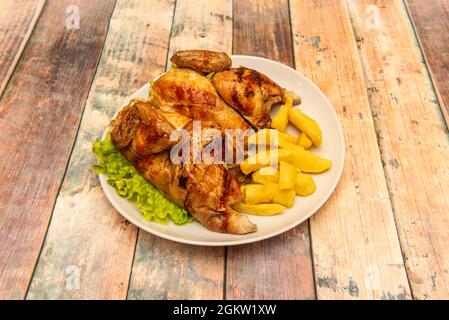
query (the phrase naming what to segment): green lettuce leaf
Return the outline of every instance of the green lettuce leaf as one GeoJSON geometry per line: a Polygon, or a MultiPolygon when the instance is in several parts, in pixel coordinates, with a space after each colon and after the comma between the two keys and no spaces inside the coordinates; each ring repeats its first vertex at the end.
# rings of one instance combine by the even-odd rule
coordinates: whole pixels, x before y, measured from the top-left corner
{"type": "Polygon", "coordinates": [[[144,220],[165,224],[170,220],[179,225],[190,222],[194,219],[187,211],[169,200],[154,186],[137,172],[133,165],[114,147],[109,134],[102,140],[97,140],[93,146],[93,152],[97,158],[98,163],[93,166],[96,173],[107,175],[109,184],[114,187],[117,193],[135,204],[142,213],[144,220]]]}

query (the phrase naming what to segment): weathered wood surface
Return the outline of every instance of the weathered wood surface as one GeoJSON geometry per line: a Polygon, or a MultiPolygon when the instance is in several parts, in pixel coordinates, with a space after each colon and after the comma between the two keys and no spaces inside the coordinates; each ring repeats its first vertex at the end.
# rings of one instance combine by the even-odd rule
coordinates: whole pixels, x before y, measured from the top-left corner
{"type": "Polygon", "coordinates": [[[449,145],[448,134],[443,117],[429,79],[420,49],[413,34],[403,3],[399,1],[384,1],[382,7],[374,1],[362,1],[350,0],[349,5],[360,49],[361,57],[365,67],[365,71],[375,125],[400,238],[413,296],[418,299],[440,299],[449,297],[449,214],[449,145]]]}
{"type": "MultiPolygon", "coordinates": [[[[227,256],[226,299],[311,299],[315,298],[310,247],[309,229],[307,221],[292,230],[274,238],[252,244],[228,248],[227,256]]],[[[288,1],[273,1],[240,0],[234,2],[234,26],[233,53],[262,56],[279,61],[294,67],[291,32],[289,20],[289,14],[288,1]]]]}
{"type": "Polygon", "coordinates": [[[0,298],[23,298],[30,281],[48,225],[51,214],[77,131],[81,114],[103,45],[114,2],[101,0],[93,1],[54,0],[47,2],[19,63],[5,91],[0,103],[0,178],[2,182],[0,193],[0,201],[2,208],[2,217],[0,225],[0,298]],[[77,3],[81,12],[82,29],[67,29],[64,21],[66,7],[77,3]]]}
{"type": "Polygon", "coordinates": [[[24,49],[29,37],[42,10],[45,0],[22,0],[19,7],[16,0],[4,0],[0,2],[0,43],[2,44],[0,50],[0,98],[4,90],[24,49]]]}
{"type": "Polygon", "coordinates": [[[449,69],[449,1],[445,0],[407,0],[409,11],[413,19],[417,34],[421,42],[422,47],[427,63],[430,68],[430,72],[442,109],[447,125],[449,125],[449,83],[448,79],[449,69]]]}
{"type": "MultiPolygon", "coordinates": [[[[138,240],[130,282],[128,299],[223,299],[224,262],[224,248],[200,247],[176,243],[153,236],[145,232],[139,232],[138,240]]],[[[167,66],[171,64],[169,59],[174,51],[196,48],[225,51],[230,53],[232,49],[232,1],[208,1],[199,5],[195,1],[177,0],[172,29],[167,66]]]]}
{"type": "Polygon", "coordinates": [[[17,1],[3,0],[0,4],[0,128],[0,211],[0,298],[57,299],[147,299],[240,299],[252,298],[345,299],[440,299],[449,297],[449,254],[447,249],[449,217],[449,141],[444,119],[449,122],[448,52],[449,6],[445,0],[406,0],[423,50],[423,57],[403,2],[398,0],[242,1],[208,1],[199,5],[196,1],[174,0],[104,0],[88,1],[24,0],[17,7],[17,1]],[[295,67],[319,85],[336,109],[344,129],[347,151],[345,171],[335,193],[324,207],[308,222],[276,238],[249,245],[226,248],[194,247],[167,241],[139,231],[115,211],[106,199],[91,168],[95,160],[91,153],[92,142],[99,137],[117,108],[139,87],[162,72],[174,50],[201,48],[267,57],[295,67]],[[75,5],[80,9],[80,30],[66,28],[66,19],[75,5]],[[73,151],[70,155],[85,101],[86,105],[73,151]]]}
{"type": "Polygon", "coordinates": [[[360,59],[346,4],[342,1],[334,0],[308,1],[290,1],[295,53],[297,68],[316,83],[329,99],[337,112],[343,128],[346,144],[346,155],[344,171],[340,182],[334,194],[318,213],[310,219],[313,256],[317,295],[317,299],[410,299],[410,291],[402,258],[387,186],[384,175],[360,59]]]}
{"type": "Polygon", "coordinates": [[[101,59],[88,99],[77,139],[48,232],[45,243],[28,296],[29,299],[57,299],[61,298],[92,299],[126,299],[137,234],[137,228],[124,219],[110,204],[103,192],[97,176],[92,170],[92,166],[96,161],[91,151],[93,141],[102,134],[117,109],[127,102],[127,97],[164,70],[174,3],[170,1],[138,1],[118,0],[111,21],[101,59]],[[148,18],[158,16],[158,19],[148,18]]]}

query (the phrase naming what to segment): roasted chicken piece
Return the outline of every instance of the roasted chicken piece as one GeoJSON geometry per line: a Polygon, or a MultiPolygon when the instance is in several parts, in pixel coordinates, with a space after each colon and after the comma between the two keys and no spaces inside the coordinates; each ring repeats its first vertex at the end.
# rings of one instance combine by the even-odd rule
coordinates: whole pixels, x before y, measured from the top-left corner
{"type": "Polygon", "coordinates": [[[170,134],[175,128],[171,123],[167,121],[160,111],[154,108],[149,108],[147,103],[139,99],[133,99],[117,116],[111,123],[114,134],[110,137],[115,146],[120,149],[129,145],[133,152],[132,153],[141,157],[160,152],[174,145],[178,141],[170,141],[170,134]]]}
{"type": "Polygon", "coordinates": [[[178,113],[194,120],[214,123],[218,128],[232,128],[245,130],[250,127],[245,120],[234,110],[226,104],[217,92],[209,79],[190,69],[178,68],[173,68],[155,81],[151,87],[149,101],[156,106],[165,112],[172,113],[178,113]]]}
{"type": "Polygon", "coordinates": [[[222,52],[218,52],[203,50],[187,50],[183,51],[178,51],[171,57],[171,61],[180,67],[189,68],[201,73],[207,74],[213,72],[217,72],[225,70],[231,68],[232,63],[231,59],[228,54],[222,52]]]}
{"type": "Polygon", "coordinates": [[[256,231],[256,225],[250,222],[248,217],[232,209],[231,206],[241,200],[240,186],[236,179],[220,164],[174,164],[170,158],[170,149],[174,142],[166,141],[175,127],[164,116],[164,112],[141,100],[133,100],[128,106],[123,109],[111,123],[111,138],[114,144],[128,160],[132,162],[139,172],[169,198],[177,204],[184,207],[204,226],[210,230],[218,232],[237,234],[244,234],[256,231]],[[141,148],[142,142],[147,147],[141,148]]]}
{"type": "Polygon", "coordinates": [[[243,116],[254,126],[258,128],[269,128],[271,124],[271,119],[269,113],[274,104],[282,101],[284,96],[285,90],[273,81],[263,74],[251,69],[240,67],[216,73],[212,78],[212,82],[214,86],[223,99],[243,116]]]}

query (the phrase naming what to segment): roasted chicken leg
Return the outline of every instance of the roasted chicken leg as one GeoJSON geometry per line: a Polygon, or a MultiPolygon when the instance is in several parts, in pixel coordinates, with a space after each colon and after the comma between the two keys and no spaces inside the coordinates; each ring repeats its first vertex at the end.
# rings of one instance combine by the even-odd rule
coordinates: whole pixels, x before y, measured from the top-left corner
{"type": "Polygon", "coordinates": [[[220,164],[174,164],[170,158],[170,147],[175,143],[167,139],[175,128],[174,123],[170,123],[164,116],[164,112],[141,100],[133,100],[128,106],[123,109],[111,123],[111,138],[114,144],[128,160],[132,162],[139,172],[169,198],[177,204],[184,207],[204,226],[210,230],[218,232],[237,234],[244,234],[256,231],[256,225],[250,222],[248,217],[233,210],[231,206],[240,201],[241,197],[239,182],[220,164]]]}
{"type": "Polygon", "coordinates": [[[171,61],[180,67],[189,68],[201,73],[207,74],[213,72],[217,72],[225,70],[231,68],[232,62],[230,57],[226,53],[222,52],[217,52],[205,50],[187,50],[183,51],[178,51],[171,57],[171,61]]]}
{"type": "Polygon", "coordinates": [[[242,115],[254,126],[258,128],[268,128],[271,124],[271,119],[269,113],[274,104],[282,101],[286,91],[269,78],[263,74],[251,69],[240,67],[216,73],[212,78],[212,83],[220,95],[225,101],[242,115]]]}
{"type": "Polygon", "coordinates": [[[165,112],[175,112],[195,120],[214,123],[218,128],[230,128],[246,130],[250,127],[247,122],[233,109],[224,102],[217,92],[209,79],[192,70],[183,68],[173,68],[153,83],[151,87],[149,101],[156,106],[165,112]]]}

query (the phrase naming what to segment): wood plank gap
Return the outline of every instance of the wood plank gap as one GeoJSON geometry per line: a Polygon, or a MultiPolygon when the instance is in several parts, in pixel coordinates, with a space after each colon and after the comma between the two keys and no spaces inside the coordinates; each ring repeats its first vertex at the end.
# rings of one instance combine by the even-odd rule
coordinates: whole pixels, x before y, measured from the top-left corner
{"type": "MultiPolygon", "coordinates": [[[[396,209],[394,204],[392,200],[393,194],[390,184],[388,182],[388,177],[384,166],[382,166],[383,171],[389,196],[390,204],[391,202],[391,207],[393,214],[394,226],[398,233],[398,225],[396,215],[396,209]]],[[[367,76],[366,67],[361,54],[359,46],[358,49],[359,58],[363,74],[363,80],[367,89],[369,86],[369,82],[367,80],[367,76]]],[[[345,2],[349,16],[350,16],[350,22],[354,36],[354,41],[358,42],[357,41],[357,32],[352,15],[347,2],[345,2]]],[[[407,280],[410,292],[411,299],[414,299],[413,292],[411,284],[408,273],[406,273],[407,280]]],[[[403,254],[402,244],[399,237],[399,235],[397,232],[397,238],[401,252],[402,260],[405,266],[405,260],[403,254]]],[[[383,159],[382,154],[382,149],[380,145],[379,137],[376,134],[377,145],[381,155],[381,159],[383,159]]],[[[373,121],[373,125],[376,132],[378,132],[379,129],[376,121],[373,121]]],[[[375,118],[372,107],[370,108],[373,119],[375,118]]],[[[371,99],[368,99],[370,107],[372,103],[371,99]]],[[[367,97],[369,95],[367,90],[367,97]]]]}
{"type": "MultiPolygon", "coordinates": [[[[128,299],[223,299],[224,257],[225,247],[204,247],[182,244],[160,238],[145,232],[139,232],[136,255],[132,269],[128,299]]],[[[169,59],[176,50],[201,49],[223,51],[229,52],[232,44],[231,33],[232,0],[206,2],[201,7],[191,1],[183,0],[177,0],[170,32],[168,54],[165,61],[166,69],[171,65],[169,59]]]]}
{"type": "MultiPolygon", "coordinates": [[[[294,33],[292,25],[292,17],[291,6],[290,2],[293,0],[289,0],[287,1],[288,9],[288,13],[290,29],[291,43],[292,41],[291,51],[293,62],[293,68],[297,70],[296,57],[294,50],[294,33]]],[[[312,234],[310,226],[310,220],[309,218],[306,222],[309,236],[310,257],[311,261],[312,275],[315,275],[315,264],[313,252],[313,245],[312,234]]],[[[317,300],[317,287],[316,278],[317,277],[313,276],[313,283],[314,295],[317,300]]]]}
{"type": "MultiPolygon", "coordinates": [[[[278,236],[255,243],[228,248],[227,263],[227,298],[232,299],[314,299],[316,295],[313,277],[313,270],[310,246],[310,236],[308,222],[304,223],[278,236]]],[[[260,56],[279,61],[291,67],[295,67],[295,61],[293,57],[293,43],[290,19],[289,2],[285,0],[273,2],[269,1],[240,1],[234,0],[234,22],[233,53],[260,56]]]]}
{"type": "Polygon", "coordinates": [[[169,49],[171,45],[172,34],[173,32],[173,28],[175,20],[176,7],[178,2],[178,0],[174,0],[173,11],[171,25],[170,31],[169,35],[168,48],[166,56],[166,60],[165,69],[167,71],[169,67],[170,65],[171,67],[170,55],[170,51],[169,49]]]}
{"type": "Polygon", "coordinates": [[[418,45],[422,59],[426,68],[427,74],[428,78],[429,77],[432,89],[434,92],[439,107],[446,126],[446,130],[449,134],[449,106],[445,106],[444,100],[439,90],[437,85],[437,81],[433,72],[426,54],[424,48],[423,44],[418,31],[417,26],[413,18],[410,6],[409,5],[406,0],[401,0],[403,3],[406,14],[407,13],[411,29],[413,33],[414,38],[418,45]]]}
{"type": "MultiPolygon", "coordinates": [[[[129,276],[127,285],[126,296],[125,300],[128,300],[129,298],[130,289],[130,285],[132,277],[132,268],[135,262],[137,246],[139,237],[141,230],[142,229],[138,228],[137,231],[134,248],[133,253],[133,255],[131,263],[129,276]]],[[[172,17],[171,26],[169,34],[170,36],[173,30],[173,24],[176,8],[177,0],[174,0],[173,10],[172,17]]],[[[165,66],[165,70],[167,70],[168,64],[169,55],[169,51],[167,48],[167,52],[165,62],[166,60],[165,66]]],[[[170,41],[171,37],[169,37],[168,48],[170,47],[170,41]]]]}
{"type": "Polygon", "coordinates": [[[13,73],[27,44],[30,37],[39,18],[46,2],[46,0],[39,0],[38,4],[37,4],[35,13],[31,21],[27,31],[24,37],[21,42],[21,43],[9,68],[5,76],[5,77],[0,86],[0,101],[6,88],[13,73]]]}

